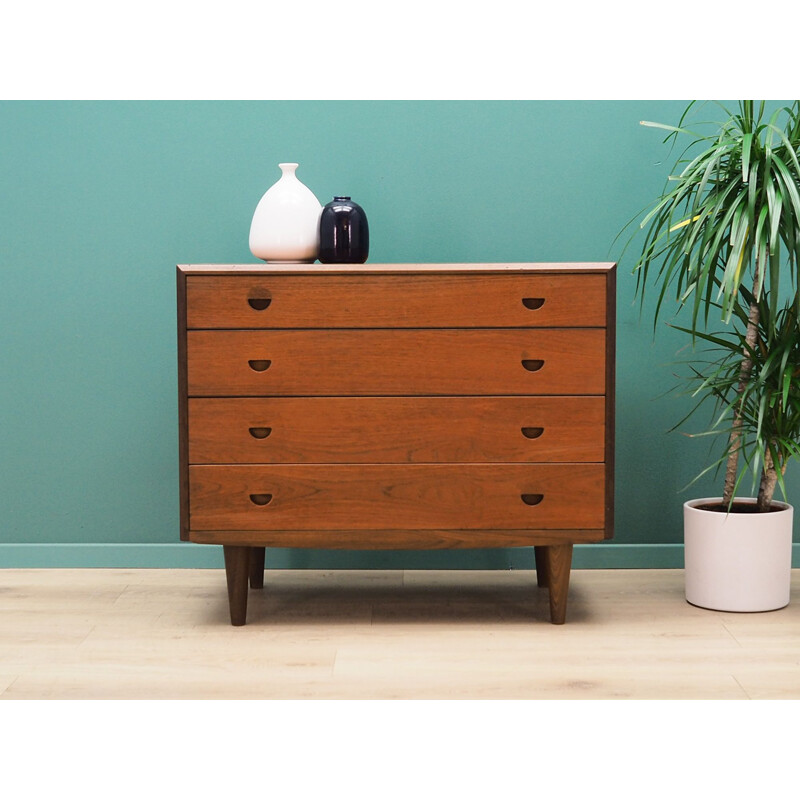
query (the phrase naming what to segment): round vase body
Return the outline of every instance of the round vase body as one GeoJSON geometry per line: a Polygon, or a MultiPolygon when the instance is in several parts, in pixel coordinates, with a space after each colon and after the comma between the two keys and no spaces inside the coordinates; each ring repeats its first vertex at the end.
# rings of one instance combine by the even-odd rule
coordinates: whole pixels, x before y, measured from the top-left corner
{"type": "Polygon", "coordinates": [[[346,196],[337,196],[323,208],[320,218],[319,229],[319,259],[321,263],[363,263],[367,260],[369,248],[369,233],[366,215],[361,207],[346,196]]]}
{"type": "Polygon", "coordinates": [[[316,197],[296,176],[295,171],[298,165],[294,163],[283,163],[278,165],[282,171],[282,176],[263,196],[257,205],[251,224],[249,238],[250,249],[254,256],[270,263],[311,263],[317,259],[319,246],[319,219],[322,207],[316,197]]]}
{"type": "MultiPolygon", "coordinates": [[[[748,612],[769,611],[785,607],[790,602],[793,507],[774,500],[773,511],[762,513],[728,513],[724,511],[704,510],[700,506],[721,503],[721,498],[703,498],[684,503],[685,583],[686,600],[693,605],[721,611],[748,612]]],[[[734,507],[739,504],[755,505],[755,498],[736,498],[734,507]]]]}

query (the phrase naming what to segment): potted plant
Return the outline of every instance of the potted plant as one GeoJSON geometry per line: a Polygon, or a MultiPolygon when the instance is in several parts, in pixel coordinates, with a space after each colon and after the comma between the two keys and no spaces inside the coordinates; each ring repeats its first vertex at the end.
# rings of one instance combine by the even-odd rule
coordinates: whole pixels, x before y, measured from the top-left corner
{"type": "Polygon", "coordinates": [[[788,460],[799,455],[800,333],[798,329],[800,244],[800,100],[765,115],[765,102],[741,101],[733,112],[721,106],[726,118],[705,135],[683,126],[694,103],[690,103],[677,126],[648,122],[642,124],[670,131],[666,139],[689,138],[665,189],[639,225],[646,232],[636,267],[638,297],[643,304],[646,286],[653,284],[657,291],[654,325],[674,291],[675,308],[689,320],[680,329],[716,350],[716,358],[694,361],[689,378],[697,407],[711,399],[715,414],[706,434],[724,434],[723,454],[708,469],[725,465],[722,496],[688,501],[684,506],[686,593],[687,601],[708,608],[737,611],[766,611],[788,604],[791,563],[792,506],[773,498],[778,485],[785,496],[783,476],[788,460]],[[759,486],[756,499],[737,496],[743,476],[749,471],[759,486]],[[709,323],[719,321],[725,326],[721,332],[708,332],[709,323]]]}

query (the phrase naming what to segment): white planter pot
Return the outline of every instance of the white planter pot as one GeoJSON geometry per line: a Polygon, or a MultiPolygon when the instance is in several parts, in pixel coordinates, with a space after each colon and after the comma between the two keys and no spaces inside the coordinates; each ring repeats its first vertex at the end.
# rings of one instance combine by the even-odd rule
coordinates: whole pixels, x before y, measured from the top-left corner
{"type": "Polygon", "coordinates": [[[282,176],[263,196],[257,206],[251,224],[248,244],[254,256],[270,263],[313,263],[319,254],[319,223],[322,206],[314,195],[296,176],[297,163],[283,163],[278,165],[282,171],[282,176]]]}
{"type": "MultiPolygon", "coordinates": [[[[772,505],[780,510],[764,513],[732,513],[704,510],[697,507],[711,503],[721,503],[721,498],[701,498],[684,503],[685,583],[686,600],[691,604],[705,608],[724,611],[749,612],[767,611],[782,608],[789,603],[790,591],[793,509],[791,505],[775,501],[772,505]]],[[[754,498],[737,498],[736,503],[756,504],[754,498]]]]}

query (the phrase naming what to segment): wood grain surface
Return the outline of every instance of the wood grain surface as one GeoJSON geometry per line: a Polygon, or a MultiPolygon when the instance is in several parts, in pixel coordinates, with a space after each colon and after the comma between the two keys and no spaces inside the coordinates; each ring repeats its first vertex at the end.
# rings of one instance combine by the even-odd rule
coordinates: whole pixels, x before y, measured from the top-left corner
{"type": "Polygon", "coordinates": [[[178,432],[179,485],[179,536],[182,541],[187,541],[189,537],[188,506],[188,452],[189,448],[188,421],[188,393],[186,352],[187,340],[186,317],[186,278],[181,270],[177,268],[176,275],[177,328],[177,344],[178,432]]]}
{"type": "Polygon", "coordinates": [[[573,543],[566,543],[561,545],[544,548],[546,552],[546,574],[547,584],[550,590],[549,597],[551,620],[552,624],[565,624],[566,617],[569,583],[573,550],[573,543]]]}
{"type": "Polygon", "coordinates": [[[421,529],[346,529],[332,531],[319,529],[311,530],[191,530],[189,536],[189,541],[200,544],[228,545],[232,544],[252,547],[299,548],[385,550],[421,550],[526,547],[534,546],[542,549],[567,542],[596,543],[603,540],[603,529],[421,529]]]}
{"type": "Polygon", "coordinates": [[[520,464],[374,465],[272,465],[190,466],[190,527],[194,530],[347,529],[515,529],[528,527],[540,529],[604,528],[604,469],[602,464],[520,464]]]}
{"type": "Polygon", "coordinates": [[[438,462],[601,462],[604,458],[604,397],[385,397],[263,398],[190,398],[189,403],[189,462],[193,464],[274,463],[415,463],[438,462]]]}
{"type": "Polygon", "coordinates": [[[389,549],[535,547],[540,584],[549,588],[551,622],[565,621],[573,542],[597,542],[613,534],[613,507],[615,264],[505,264],[249,265],[191,265],[178,267],[178,332],[182,539],[224,545],[232,624],[245,624],[248,589],[262,586],[265,547],[389,549]]]}
{"type": "Polygon", "coordinates": [[[604,274],[615,269],[616,265],[612,262],[492,262],[389,263],[341,264],[274,263],[270,264],[257,262],[243,264],[205,263],[177,265],[177,271],[184,275],[233,275],[245,277],[256,277],[298,275],[311,275],[323,280],[332,275],[421,275],[432,274],[440,275],[477,274],[489,277],[505,274],[586,274],[597,273],[604,274]]]}
{"type": "Polygon", "coordinates": [[[235,626],[245,625],[246,619],[248,592],[248,580],[250,572],[250,558],[251,548],[239,546],[224,545],[223,549],[228,593],[231,624],[235,626]]]}
{"type": "Polygon", "coordinates": [[[187,276],[188,328],[253,328],[424,327],[525,327],[558,326],[601,327],[605,325],[606,281],[604,274],[396,275],[315,275],[216,276],[187,276]]]}
{"type": "MultiPolygon", "coordinates": [[[[800,701],[800,569],[792,570],[792,603],[780,611],[748,614],[702,610],[685,602],[683,569],[572,569],[567,626],[549,626],[548,592],[537,589],[533,570],[431,569],[267,569],[264,591],[250,591],[246,627],[231,627],[223,569],[3,569],[0,600],[0,700],[413,700],[658,700],[800,701]]],[[[566,724],[552,725],[563,741],[570,734],[566,724]]],[[[697,725],[703,725],[707,704],[698,703],[697,725]]],[[[636,775],[642,794],[649,794],[646,776],[636,775]]],[[[582,739],[587,743],[601,734],[592,727],[582,739]]],[[[49,738],[30,748],[33,761],[49,738]]],[[[282,719],[291,720],[295,705],[288,703],[282,719]]],[[[429,736],[432,749],[441,731],[437,726],[429,736]]],[[[555,721],[559,703],[544,717],[555,721]]],[[[408,731],[414,736],[416,720],[408,719],[408,731]]]]}
{"type": "Polygon", "coordinates": [[[190,396],[329,395],[425,395],[564,394],[603,395],[605,390],[605,330],[597,328],[579,329],[401,330],[249,331],[189,331],[187,335],[188,391],[190,396]]]}

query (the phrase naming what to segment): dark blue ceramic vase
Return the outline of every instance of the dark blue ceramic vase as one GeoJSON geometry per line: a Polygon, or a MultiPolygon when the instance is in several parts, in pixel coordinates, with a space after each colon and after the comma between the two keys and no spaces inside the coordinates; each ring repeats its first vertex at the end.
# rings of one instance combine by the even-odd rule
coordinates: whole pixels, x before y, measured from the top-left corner
{"type": "Polygon", "coordinates": [[[324,206],[320,218],[320,236],[318,260],[322,263],[365,263],[368,257],[369,245],[369,235],[367,218],[362,208],[346,196],[335,196],[333,200],[324,206]]]}

